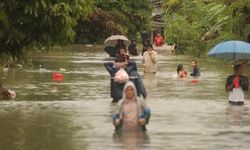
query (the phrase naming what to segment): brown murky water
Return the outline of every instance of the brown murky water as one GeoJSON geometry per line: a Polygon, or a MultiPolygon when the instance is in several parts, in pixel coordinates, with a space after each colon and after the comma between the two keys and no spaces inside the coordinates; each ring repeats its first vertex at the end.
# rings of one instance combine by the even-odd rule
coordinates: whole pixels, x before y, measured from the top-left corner
{"type": "MultiPolygon", "coordinates": [[[[149,95],[147,99],[148,104],[152,110],[152,117],[146,133],[125,133],[121,135],[114,134],[114,129],[111,123],[111,113],[115,106],[111,104],[109,75],[103,66],[104,59],[108,57],[100,47],[87,47],[74,45],[69,48],[50,51],[48,54],[35,56],[33,60],[34,64],[33,68],[11,69],[7,72],[1,71],[1,79],[6,87],[17,91],[17,97],[15,101],[0,101],[0,150],[93,150],[106,149],[110,150],[129,149],[146,149],[193,150],[233,150],[237,149],[246,150],[250,148],[250,107],[249,103],[250,94],[246,92],[246,105],[242,106],[231,106],[227,104],[227,94],[224,89],[225,78],[233,71],[229,64],[221,61],[217,61],[210,59],[198,59],[200,66],[202,75],[197,83],[192,83],[192,77],[181,81],[176,79],[176,65],[182,62],[189,72],[192,58],[184,56],[176,56],[166,53],[160,53],[160,58],[158,66],[158,71],[155,76],[149,75],[142,75],[141,56],[133,57],[136,61],[149,95]],[[53,81],[51,78],[52,73],[59,70],[62,66],[67,71],[60,71],[64,76],[64,81],[53,81]],[[39,65],[43,66],[39,69],[39,65]]],[[[246,75],[250,76],[250,68],[246,66],[246,75]]]]}

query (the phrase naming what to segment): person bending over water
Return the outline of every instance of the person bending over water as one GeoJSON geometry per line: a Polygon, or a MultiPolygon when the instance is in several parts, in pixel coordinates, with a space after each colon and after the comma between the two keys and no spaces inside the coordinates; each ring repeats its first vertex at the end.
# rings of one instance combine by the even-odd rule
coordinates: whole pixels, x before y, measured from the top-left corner
{"type": "Polygon", "coordinates": [[[113,116],[113,123],[116,129],[116,130],[121,129],[122,129],[122,131],[132,131],[146,130],[145,125],[148,123],[150,115],[150,111],[146,104],[144,100],[139,98],[136,93],[137,93],[134,83],[130,81],[128,81],[125,85],[123,92],[123,98],[119,101],[117,110],[115,114],[113,116]]]}
{"type": "Polygon", "coordinates": [[[239,105],[243,105],[245,100],[243,91],[248,91],[249,86],[248,79],[247,77],[242,75],[243,73],[243,69],[241,64],[236,64],[238,65],[234,65],[234,74],[227,77],[225,88],[229,93],[229,103],[239,105]]]}

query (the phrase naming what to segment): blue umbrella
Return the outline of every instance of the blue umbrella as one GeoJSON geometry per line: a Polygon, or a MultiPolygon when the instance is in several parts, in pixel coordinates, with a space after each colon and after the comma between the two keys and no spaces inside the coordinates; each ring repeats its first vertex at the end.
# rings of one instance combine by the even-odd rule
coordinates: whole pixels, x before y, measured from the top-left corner
{"type": "Polygon", "coordinates": [[[220,43],[215,46],[209,51],[207,55],[213,57],[221,59],[235,61],[245,59],[250,59],[250,44],[247,43],[242,41],[228,41],[220,43]]]}

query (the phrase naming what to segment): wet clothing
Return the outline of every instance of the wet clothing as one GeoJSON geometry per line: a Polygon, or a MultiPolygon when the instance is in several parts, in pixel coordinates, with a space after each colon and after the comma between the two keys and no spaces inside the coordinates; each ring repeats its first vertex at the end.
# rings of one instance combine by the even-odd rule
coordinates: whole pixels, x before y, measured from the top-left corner
{"type": "MultiPolygon", "coordinates": [[[[138,97],[137,96],[135,93],[134,97],[130,100],[128,100],[125,93],[128,86],[131,86],[136,94],[137,92],[135,85],[131,82],[132,81],[128,82],[127,82],[123,90],[123,95],[121,100],[119,101],[117,109],[113,118],[114,120],[116,119],[120,119],[121,121],[121,126],[123,131],[132,131],[140,129],[140,127],[138,123],[140,117],[141,118],[145,118],[145,110],[147,110],[150,114],[150,111],[146,104],[145,100],[142,99],[138,97]]],[[[146,123],[148,123],[149,117],[148,115],[147,118],[146,123]]]]}
{"type": "Polygon", "coordinates": [[[137,102],[135,100],[133,101],[128,103],[124,103],[123,106],[123,125],[124,129],[136,130],[138,126],[138,119],[139,119],[137,106],[137,102]]]}
{"type": "MultiPolygon", "coordinates": [[[[120,68],[118,66],[114,65],[113,66],[113,62],[107,62],[103,64],[105,65],[104,66],[109,73],[110,73],[110,74],[112,78],[115,74],[120,68]]],[[[129,60],[127,66],[124,68],[126,72],[130,75],[131,72],[133,71],[137,71],[137,69],[136,62],[133,60],[129,60]]]]}
{"type": "MultiPolygon", "coordinates": [[[[249,85],[248,78],[245,76],[241,75],[237,77],[239,77],[239,84],[243,91],[248,91],[249,85]]],[[[235,75],[230,75],[229,77],[228,75],[228,79],[227,77],[225,88],[226,88],[231,85],[233,84],[234,79],[235,75]]],[[[234,87],[230,90],[232,91],[232,90],[234,87]]]]}
{"type": "Polygon", "coordinates": [[[152,52],[151,56],[147,50],[145,53],[144,51],[143,58],[143,69],[145,73],[156,73],[157,69],[157,64],[158,56],[157,52],[153,51],[152,52]]]}
{"type": "Polygon", "coordinates": [[[198,66],[195,66],[195,68],[194,66],[190,75],[191,76],[200,76],[200,70],[198,66]]]}
{"type": "Polygon", "coordinates": [[[244,104],[245,98],[244,100],[244,95],[243,91],[248,91],[249,86],[248,79],[246,76],[240,75],[241,76],[230,75],[227,79],[225,87],[227,91],[228,89],[229,91],[229,103],[240,103],[244,104]],[[233,85],[234,86],[230,89],[227,88],[231,86],[233,85]]]}
{"type": "Polygon", "coordinates": [[[235,102],[239,102],[244,103],[245,99],[244,101],[244,95],[243,91],[241,87],[237,88],[233,88],[231,92],[230,90],[229,97],[229,101],[230,103],[235,102]]]}
{"type": "MultiPolygon", "coordinates": [[[[131,79],[129,80],[133,81],[136,87],[137,91],[137,95],[140,96],[147,97],[147,94],[146,89],[138,72],[137,73],[137,69],[136,62],[132,60],[129,60],[127,67],[126,66],[125,70],[129,75],[131,79]]],[[[104,64],[104,65],[106,69],[110,74],[111,75],[110,84],[110,92],[112,99],[113,97],[113,102],[118,102],[122,97],[122,91],[124,84],[116,83],[113,78],[115,74],[119,69],[120,68],[114,68],[112,62],[108,62],[104,64]]]]}

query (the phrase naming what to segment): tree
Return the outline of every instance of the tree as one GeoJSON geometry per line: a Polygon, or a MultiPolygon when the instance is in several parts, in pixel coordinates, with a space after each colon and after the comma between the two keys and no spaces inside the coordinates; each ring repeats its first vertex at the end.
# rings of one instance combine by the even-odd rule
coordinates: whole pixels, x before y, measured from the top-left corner
{"type": "Polygon", "coordinates": [[[166,37],[177,44],[178,51],[181,53],[190,53],[199,56],[207,52],[208,48],[209,49],[217,43],[222,41],[235,39],[242,40],[246,39],[244,35],[244,30],[246,23],[245,18],[249,16],[250,8],[250,3],[244,0],[233,1],[229,0],[213,0],[215,1],[207,0],[195,0],[191,1],[187,0],[165,0],[165,7],[166,11],[165,16],[165,31],[166,37]]]}
{"type": "Polygon", "coordinates": [[[151,20],[151,15],[152,9],[150,1],[146,0],[137,0],[136,2],[133,0],[120,1],[118,0],[95,0],[95,7],[93,13],[89,17],[88,21],[79,21],[78,26],[76,30],[78,34],[77,37],[77,42],[85,42],[83,41],[94,43],[99,43],[103,41],[106,37],[116,33],[121,34],[127,35],[132,38],[134,38],[140,32],[142,28],[150,26],[151,20]],[[87,28],[90,30],[83,30],[87,28]]]}
{"type": "Polygon", "coordinates": [[[51,47],[55,45],[64,45],[70,43],[74,40],[75,33],[74,28],[79,18],[87,18],[88,14],[91,12],[92,0],[17,0],[10,0],[2,1],[0,3],[0,8],[1,12],[0,19],[0,25],[5,25],[5,28],[0,28],[0,50],[1,56],[10,56],[14,59],[19,60],[26,60],[25,56],[34,48],[51,47]]]}

